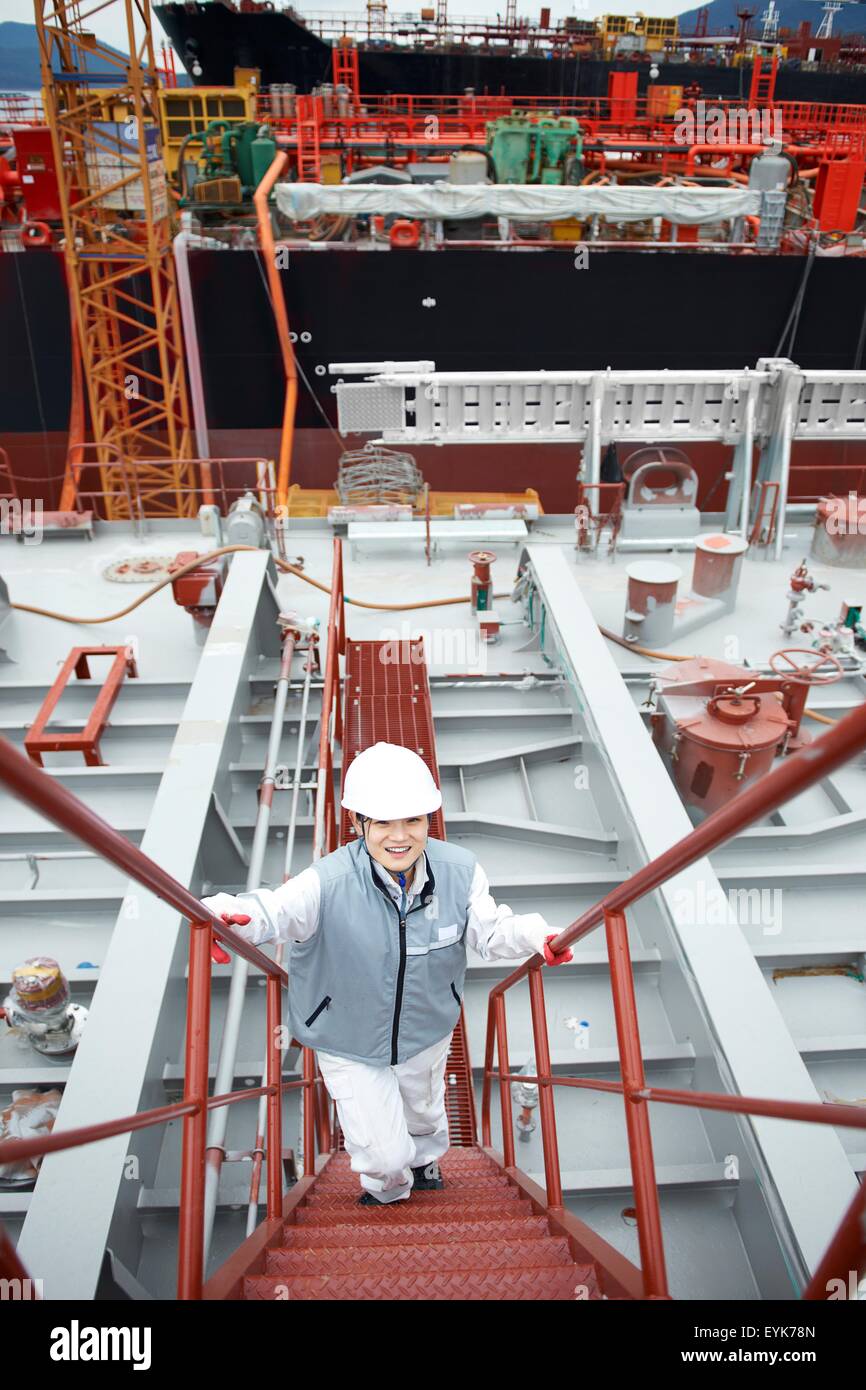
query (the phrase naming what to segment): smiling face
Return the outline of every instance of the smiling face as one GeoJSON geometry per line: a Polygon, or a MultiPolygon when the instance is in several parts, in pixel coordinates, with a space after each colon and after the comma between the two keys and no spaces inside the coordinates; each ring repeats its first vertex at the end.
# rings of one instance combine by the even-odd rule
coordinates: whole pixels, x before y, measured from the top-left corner
{"type": "Polygon", "coordinates": [[[367,820],[362,827],[355,812],[350,812],[350,818],[358,834],[364,838],[371,855],[396,879],[398,873],[407,871],[415,864],[426,846],[428,835],[428,816],[424,815],[398,820],[367,820]]]}

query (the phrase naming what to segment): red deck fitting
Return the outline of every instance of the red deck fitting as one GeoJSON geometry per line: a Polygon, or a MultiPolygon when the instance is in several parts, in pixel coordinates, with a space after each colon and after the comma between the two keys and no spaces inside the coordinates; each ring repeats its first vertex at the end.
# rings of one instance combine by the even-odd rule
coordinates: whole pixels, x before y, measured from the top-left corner
{"type": "Polygon", "coordinates": [[[25,737],[24,746],[29,757],[39,766],[43,766],[42,753],[58,751],[81,751],[88,766],[104,766],[98,746],[125,675],[137,676],[137,667],[126,646],[89,646],[73,648],[44,700],[35,720],[25,737]],[[115,656],[83,730],[67,733],[46,733],[45,729],[73,673],[79,680],[91,677],[87,658],[94,656],[115,656]]]}

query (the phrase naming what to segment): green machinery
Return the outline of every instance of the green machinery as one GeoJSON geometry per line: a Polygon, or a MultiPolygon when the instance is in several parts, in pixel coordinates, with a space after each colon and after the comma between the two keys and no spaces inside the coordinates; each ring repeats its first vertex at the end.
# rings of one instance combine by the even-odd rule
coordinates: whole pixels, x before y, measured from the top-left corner
{"type": "Polygon", "coordinates": [[[514,111],[509,115],[487,123],[487,150],[499,184],[535,184],[557,185],[578,183],[583,175],[583,137],[577,118],[546,113],[531,116],[519,111],[514,111]]]}
{"type": "Polygon", "coordinates": [[[179,149],[178,176],[180,183],[180,207],[194,207],[199,211],[248,209],[256,188],[272,163],[277,151],[276,142],[266,125],[251,121],[235,122],[219,119],[210,121],[203,131],[189,134],[179,149]],[[187,149],[194,142],[201,142],[202,148],[197,160],[186,158],[187,149]]]}

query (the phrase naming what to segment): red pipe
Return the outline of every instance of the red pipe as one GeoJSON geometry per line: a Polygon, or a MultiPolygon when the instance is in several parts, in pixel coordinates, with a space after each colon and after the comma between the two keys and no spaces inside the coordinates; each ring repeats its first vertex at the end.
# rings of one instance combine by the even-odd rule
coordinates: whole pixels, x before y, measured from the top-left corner
{"type": "Polygon", "coordinates": [[[276,262],[276,252],[268,202],[271,190],[288,163],[286,153],[278,152],[269,169],[256,189],[253,200],[257,216],[260,239],[286,380],[286,386],[277,481],[278,505],[286,506],[290,480],[297,392],[297,369],[289,332],[289,326],[281,278],[276,262]]]}

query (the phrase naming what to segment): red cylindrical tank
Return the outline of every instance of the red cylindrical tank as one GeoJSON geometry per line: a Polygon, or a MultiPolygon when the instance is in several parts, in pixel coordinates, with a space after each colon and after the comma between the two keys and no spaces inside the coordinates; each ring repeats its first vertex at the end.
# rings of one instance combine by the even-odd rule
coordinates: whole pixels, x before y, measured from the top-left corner
{"type": "Polygon", "coordinates": [[[692,583],[693,592],[710,598],[723,597],[729,594],[733,600],[736,594],[743,555],[748,548],[748,542],[737,536],[721,533],[698,538],[695,544],[695,556],[692,583]]]}
{"type": "Polygon", "coordinates": [[[866,567],[866,499],[852,492],[845,498],[837,497],[823,498],[817,505],[811,551],[812,557],[825,564],[846,567],[866,567]]]}
{"type": "Polygon", "coordinates": [[[654,722],[654,735],[658,744],[670,756],[673,779],[684,802],[708,813],[724,805],[746,785],[771,768],[778,748],[791,725],[778,694],[738,694],[733,690],[714,697],[660,694],[659,713],[654,722]]]}

